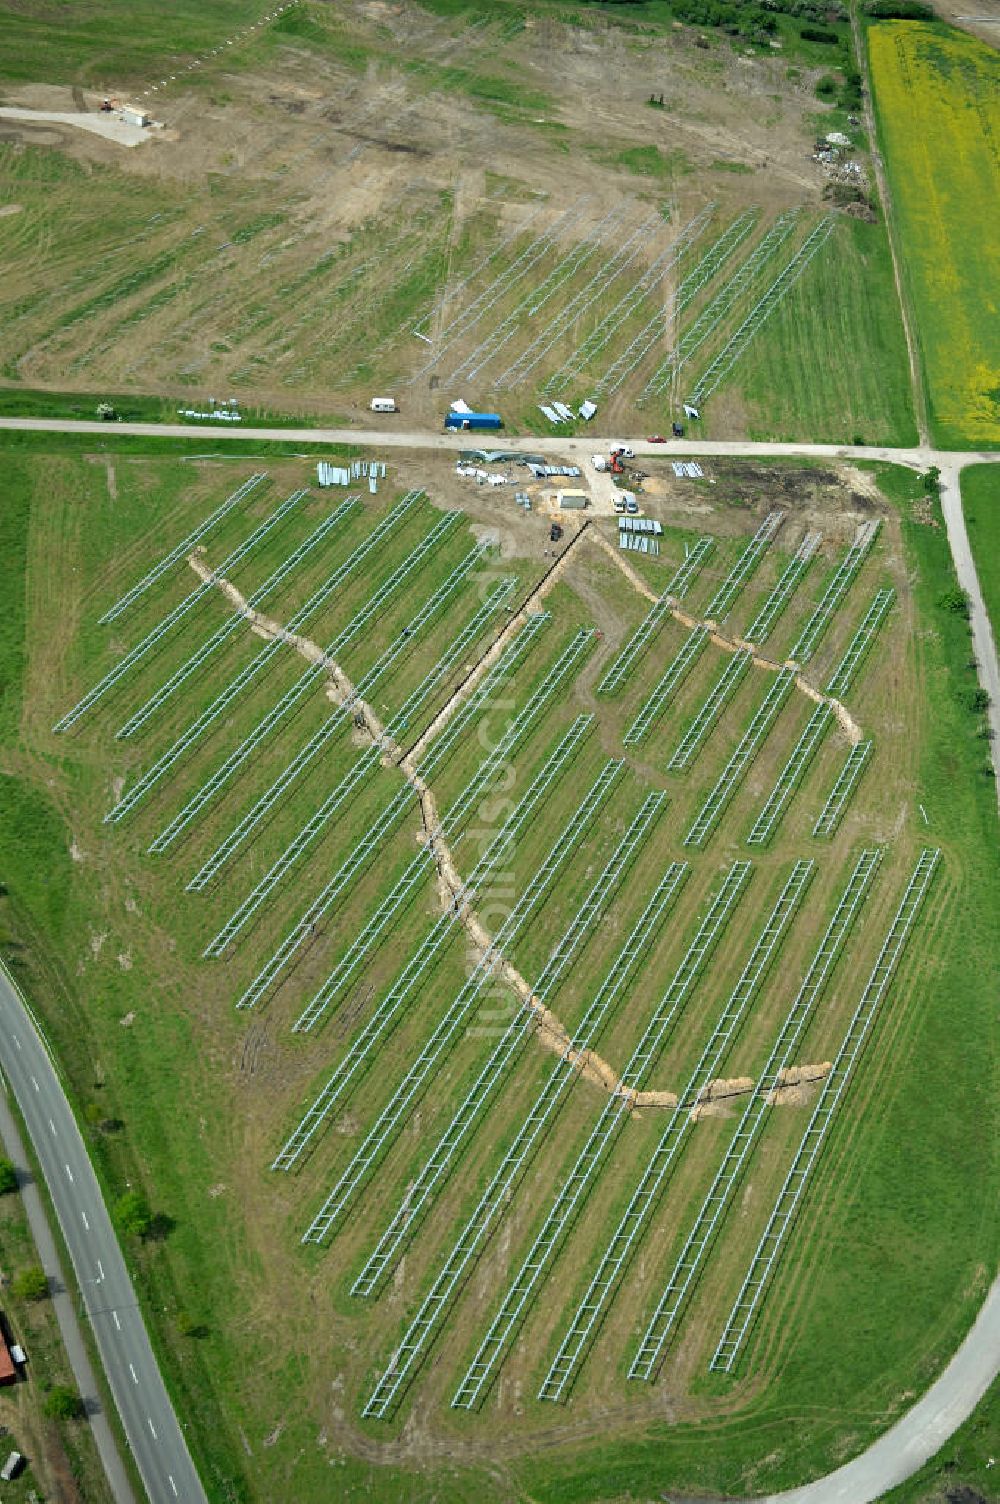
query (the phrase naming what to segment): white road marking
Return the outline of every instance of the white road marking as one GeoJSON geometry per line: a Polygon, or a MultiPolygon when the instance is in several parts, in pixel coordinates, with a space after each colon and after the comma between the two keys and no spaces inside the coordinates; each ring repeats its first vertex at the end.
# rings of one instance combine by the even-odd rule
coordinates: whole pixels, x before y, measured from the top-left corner
{"type": "Polygon", "coordinates": [[[49,1117],[49,1125],[53,1136],[57,1136],[57,1131],[53,1120],[49,1117]]]}
{"type": "Polygon", "coordinates": [[[120,1332],[121,1330],[121,1324],[118,1315],[117,1311],[112,1311],[113,1318],[116,1328],[120,1332]]]}
{"type": "Polygon", "coordinates": [[[178,1491],[173,1479],[171,1475],[167,1475],[169,1482],[175,1496],[178,1496],[178,1491]]]}
{"type": "Polygon", "coordinates": [[[154,1440],[158,1439],[157,1438],[157,1434],[154,1428],[151,1418],[147,1416],[147,1421],[149,1428],[154,1440]]]}
{"type": "Polygon", "coordinates": [[[129,1370],[135,1384],[138,1385],[139,1381],[134,1368],[133,1364],[129,1361],[129,1370]]]}
{"type": "Polygon", "coordinates": [[[71,1183],[75,1181],[71,1170],[68,1164],[66,1164],[65,1167],[67,1175],[71,1183]]]}
{"type": "Polygon", "coordinates": [[[19,1039],[16,1035],[12,1035],[13,1041],[16,1047],[20,1052],[21,1046],[19,1039]]]}
{"type": "Polygon", "coordinates": [[[31,1080],[36,1093],[40,1092],[40,1088],[36,1078],[32,1074],[31,1080]]]}
{"type": "Polygon", "coordinates": [[[86,1214],[81,1208],[81,1217],[85,1228],[88,1232],[90,1230],[89,1226],[89,1222],[87,1218],[86,1214]]]}
{"type": "Polygon", "coordinates": [[[99,1277],[102,1282],[105,1278],[102,1263],[98,1258],[97,1263],[97,1268],[99,1272],[99,1277]]]}

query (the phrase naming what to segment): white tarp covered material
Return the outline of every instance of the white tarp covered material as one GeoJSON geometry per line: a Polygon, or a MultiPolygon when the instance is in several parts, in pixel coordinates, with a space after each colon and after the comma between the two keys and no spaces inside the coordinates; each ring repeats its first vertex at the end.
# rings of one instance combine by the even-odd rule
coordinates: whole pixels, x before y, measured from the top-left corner
{"type": "Polygon", "coordinates": [[[578,416],[586,421],[590,421],[597,412],[597,407],[595,403],[588,399],[583,402],[578,410],[578,416]]]}
{"type": "Polygon", "coordinates": [[[467,415],[471,414],[473,410],[467,405],[463,399],[458,399],[450,404],[450,411],[463,415],[467,415]]]}
{"type": "Polygon", "coordinates": [[[700,465],[696,462],[673,461],[672,466],[674,473],[677,478],[703,478],[703,471],[700,465]]]}
{"type": "Polygon", "coordinates": [[[552,405],[557,413],[566,421],[571,421],[573,417],[572,410],[567,405],[560,402],[553,402],[552,405]]]}
{"type": "Polygon", "coordinates": [[[563,421],[562,417],[551,407],[544,405],[540,405],[540,410],[550,423],[558,424],[563,421]]]}
{"type": "Polygon", "coordinates": [[[699,410],[694,406],[686,403],[683,404],[685,416],[692,420],[698,420],[700,416],[699,410]]]}

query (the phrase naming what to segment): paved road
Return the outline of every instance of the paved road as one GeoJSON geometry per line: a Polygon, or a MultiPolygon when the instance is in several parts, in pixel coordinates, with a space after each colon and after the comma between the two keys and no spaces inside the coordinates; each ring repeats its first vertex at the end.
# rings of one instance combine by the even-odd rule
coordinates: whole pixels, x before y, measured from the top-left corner
{"type": "Polygon", "coordinates": [[[67,1286],[44,1204],[37,1184],[34,1179],[21,1134],[8,1097],[6,1081],[0,1081],[0,1138],[18,1175],[21,1196],[40,1263],[49,1282],[50,1297],[70,1364],[104,1470],[116,1504],[135,1504],[135,1496],[121,1457],[115,1436],[103,1406],[71,1291],[67,1286]]]}
{"type": "MultiPolygon", "coordinates": [[[[0,974],[0,1062],[10,1073],[85,1292],[113,1392],[153,1500],[204,1499],[155,1364],[129,1282],[83,1146],[53,1068],[19,1002],[0,974]],[[24,1055],[30,1043],[40,1091],[25,1085],[24,1055]],[[20,1044],[6,1027],[5,1009],[20,1010],[20,1044]],[[54,1103],[55,1139],[46,1136],[46,1102],[54,1103]],[[83,1209],[101,1236],[95,1243],[90,1227],[82,1234],[79,1219],[83,1209]],[[102,1284],[85,1283],[99,1253],[102,1284]],[[130,1389],[121,1375],[134,1364],[138,1383],[130,1389]],[[176,1492],[164,1492],[164,1468],[169,1468],[176,1492]],[[75,1159],[66,1148],[72,1137],[75,1159]],[[73,1189],[65,1178],[72,1171],[73,1189]]],[[[769,1498],[764,1504],[870,1504],[920,1468],[970,1414],[1000,1370],[1000,1279],[996,1280],[966,1340],[933,1386],[895,1426],[851,1463],[805,1487],[769,1498]]],[[[629,440],[637,456],[804,457],[836,460],[883,460],[923,469],[935,464],[941,470],[943,515],[959,582],[972,600],[972,628],[980,680],[991,696],[992,752],[1000,796],[1000,667],[970,548],[961,507],[960,472],[968,463],[1000,463],[1000,452],[941,452],[922,444],[911,448],[787,443],[672,441],[664,446],[629,440]]],[[[491,436],[412,432],[393,427],[375,430],[279,429],[136,423],[106,424],[76,420],[0,418],[0,428],[48,432],[195,438],[221,442],[233,439],[427,449],[448,452],[491,441],[491,436]]],[[[583,464],[590,453],[606,451],[612,441],[590,433],[580,437],[494,438],[498,448],[563,455],[583,464]]]]}
{"type": "MultiPolygon", "coordinates": [[[[403,430],[391,418],[381,427],[369,429],[261,428],[228,424],[165,424],[128,421],[112,425],[93,420],[0,417],[0,427],[22,431],[188,438],[217,441],[247,440],[321,444],[350,444],[362,447],[427,449],[446,452],[478,446],[583,457],[606,451],[615,440],[589,431],[575,438],[556,434],[541,437],[513,438],[506,435],[403,430]]],[[[629,445],[642,457],[717,456],[771,458],[794,456],[834,459],[883,460],[923,468],[935,464],[941,467],[1000,461],[1000,452],[939,451],[923,444],[909,448],[744,441],[673,440],[663,445],[650,445],[642,439],[628,438],[629,445]]]]}
{"type": "Polygon", "coordinates": [[[973,1411],[1000,1370],[1000,1280],[995,1281],[967,1337],[937,1381],[906,1414],[863,1453],[833,1473],[800,1488],[769,1497],[760,1504],[872,1504],[885,1493],[903,1483],[929,1461],[973,1411]]]}
{"type": "MultiPolygon", "coordinates": [[[[23,1001],[4,970],[0,969],[0,1066],[17,1101],[54,1206],[94,1333],[110,1388],[151,1504],[208,1504],[153,1353],[137,1301],[92,1165],[52,1060],[23,1001]]],[[[94,1430],[115,1496],[123,1504],[133,1498],[109,1433],[105,1449],[99,1427],[94,1430]]],[[[80,1356],[86,1361],[78,1328],[66,1336],[68,1352],[85,1399],[97,1399],[91,1370],[77,1367],[80,1356]]],[[[47,1271],[56,1251],[42,1238],[39,1250],[47,1271]]]]}

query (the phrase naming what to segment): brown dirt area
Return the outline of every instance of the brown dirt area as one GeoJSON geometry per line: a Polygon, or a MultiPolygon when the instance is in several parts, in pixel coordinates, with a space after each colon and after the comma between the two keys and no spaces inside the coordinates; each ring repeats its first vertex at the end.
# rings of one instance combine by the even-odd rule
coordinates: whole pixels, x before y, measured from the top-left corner
{"type": "MultiPolygon", "coordinates": [[[[69,128],[4,125],[2,139],[55,146],[89,177],[87,202],[76,192],[76,175],[46,177],[44,194],[18,191],[25,236],[47,227],[36,256],[5,266],[6,295],[15,306],[29,291],[36,301],[0,333],[0,355],[24,384],[78,390],[189,392],[196,403],[223,389],[267,410],[363,416],[373,350],[412,422],[437,420],[452,356],[408,386],[426,351],[410,327],[431,314],[443,283],[453,288],[508,237],[554,231],[550,254],[538,264],[539,281],[604,223],[588,261],[564,282],[567,295],[645,218],[672,204],[678,226],[713,202],[718,230],[749,206],[766,221],[785,208],[818,209],[825,178],[808,156],[812,75],[789,81],[781,56],[739,57],[728,68],[687,29],[651,35],[592,19],[584,31],[549,15],[529,16],[521,34],[497,25],[452,28],[414,8],[354,4],[332,19],[334,46],[306,51],[273,31],[146,101],[167,127],[133,153],[69,128]],[[680,169],[661,178],[627,170],[621,152],[656,147],[680,169]],[[338,62],[336,40],[343,37],[364,61],[357,67],[338,62]],[[137,258],[148,271],[133,288],[118,281],[137,258]],[[666,109],[652,112],[645,102],[652,91],[665,93],[666,109]],[[83,308],[104,280],[118,292],[83,308]],[[743,164],[745,174],[710,170],[719,162],[743,164]],[[574,151],[552,150],[572,132],[574,151]]],[[[68,89],[34,85],[6,89],[5,102],[15,107],[77,109],[68,89]]],[[[665,244],[665,224],[640,249],[633,278],[665,244]]],[[[632,409],[629,385],[604,405],[609,423],[632,409]]],[[[467,355],[493,326],[490,316],[454,348],[455,357],[467,355]]],[[[430,319],[439,330],[460,295],[430,319]]],[[[454,386],[481,384],[473,366],[454,386]]],[[[513,358],[521,335],[503,351],[513,358]]]]}

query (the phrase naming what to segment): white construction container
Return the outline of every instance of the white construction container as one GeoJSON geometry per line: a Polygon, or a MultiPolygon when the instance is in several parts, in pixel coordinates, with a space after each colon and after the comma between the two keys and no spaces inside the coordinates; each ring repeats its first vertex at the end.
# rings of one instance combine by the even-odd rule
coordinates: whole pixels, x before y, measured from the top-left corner
{"type": "Polygon", "coordinates": [[[606,472],[609,468],[607,458],[603,455],[593,455],[591,459],[591,464],[595,471],[602,472],[606,472]]]}
{"type": "Polygon", "coordinates": [[[397,405],[394,398],[389,397],[373,397],[370,403],[370,411],[378,413],[394,413],[398,411],[397,405]]]}

